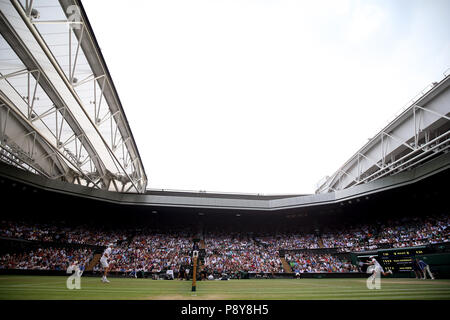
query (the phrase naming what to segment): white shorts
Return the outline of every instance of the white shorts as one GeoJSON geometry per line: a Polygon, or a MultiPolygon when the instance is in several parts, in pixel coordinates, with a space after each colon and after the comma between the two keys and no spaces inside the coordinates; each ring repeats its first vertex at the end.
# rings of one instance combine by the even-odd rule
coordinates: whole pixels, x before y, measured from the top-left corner
{"type": "Polygon", "coordinates": [[[108,268],[109,266],[107,259],[108,258],[101,258],[100,260],[101,264],[104,268],[108,268]]]}

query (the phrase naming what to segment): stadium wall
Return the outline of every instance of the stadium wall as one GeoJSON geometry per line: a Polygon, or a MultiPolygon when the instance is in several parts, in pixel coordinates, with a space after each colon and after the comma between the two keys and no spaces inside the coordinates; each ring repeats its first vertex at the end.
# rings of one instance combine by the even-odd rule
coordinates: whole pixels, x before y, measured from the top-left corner
{"type": "Polygon", "coordinates": [[[429,265],[431,270],[433,274],[435,274],[440,278],[450,278],[450,253],[439,253],[435,254],[427,254],[416,257],[422,260],[429,265]]]}

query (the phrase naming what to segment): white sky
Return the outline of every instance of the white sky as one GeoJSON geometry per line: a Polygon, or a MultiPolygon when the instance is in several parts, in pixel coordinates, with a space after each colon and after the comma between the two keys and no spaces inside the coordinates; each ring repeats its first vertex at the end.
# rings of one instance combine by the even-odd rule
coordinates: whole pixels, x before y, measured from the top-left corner
{"type": "Polygon", "coordinates": [[[444,71],[450,67],[450,1],[431,0],[361,1],[184,0],[134,1],[84,0],[83,4],[89,18],[119,94],[149,178],[149,188],[180,189],[256,193],[313,193],[319,180],[333,173],[388,122],[401,107],[431,82],[440,80],[444,71]]]}

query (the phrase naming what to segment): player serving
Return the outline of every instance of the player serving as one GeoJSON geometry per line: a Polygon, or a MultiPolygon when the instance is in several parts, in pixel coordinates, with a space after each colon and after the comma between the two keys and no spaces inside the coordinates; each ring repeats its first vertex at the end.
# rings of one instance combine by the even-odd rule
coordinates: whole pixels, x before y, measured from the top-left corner
{"type": "Polygon", "coordinates": [[[374,275],[378,273],[383,274],[383,276],[386,276],[392,274],[392,270],[390,270],[386,272],[384,272],[384,270],[377,260],[376,260],[374,256],[370,256],[369,259],[371,260],[367,263],[364,263],[370,266],[374,266],[372,273],[374,275]]]}
{"type": "Polygon", "coordinates": [[[107,283],[111,282],[107,279],[107,275],[109,271],[109,264],[108,260],[110,259],[112,251],[112,244],[109,244],[107,248],[105,250],[100,260],[101,264],[104,269],[104,273],[102,278],[102,282],[107,283]]]}

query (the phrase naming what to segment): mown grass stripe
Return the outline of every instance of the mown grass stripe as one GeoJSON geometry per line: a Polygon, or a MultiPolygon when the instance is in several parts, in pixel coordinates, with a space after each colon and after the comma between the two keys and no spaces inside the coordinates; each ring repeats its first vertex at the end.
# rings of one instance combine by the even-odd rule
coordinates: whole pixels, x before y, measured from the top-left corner
{"type": "Polygon", "coordinates": [[[59,276],[55,277],[41,276],[0,276],[0,299],[37,299],[42,300],[65,299],[93,299],[97,300],[112,299],[236,299],[251,300],[255,299],[300,300],[310,299],[317,300],[325,299],[330,300],[342,299],[349,300],[365,299],[369,300],[378,299],[390,300],[409,299],[441,299],[450,300],[450,280],[423,281],[414,279],[382,279],[382,290],[367,290],[366,285],[366,279],[272,279],[213,281],[199,282],[196,296],[191,296],[191,283],[187,281],[156,281],[149,279],[112,278],[109,284],[101,283],[100,279],[95,277],[82,277],[81,290],[69,290],[65,287],[67,277],[59,276]]]}

